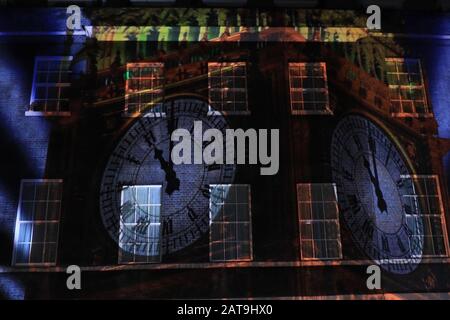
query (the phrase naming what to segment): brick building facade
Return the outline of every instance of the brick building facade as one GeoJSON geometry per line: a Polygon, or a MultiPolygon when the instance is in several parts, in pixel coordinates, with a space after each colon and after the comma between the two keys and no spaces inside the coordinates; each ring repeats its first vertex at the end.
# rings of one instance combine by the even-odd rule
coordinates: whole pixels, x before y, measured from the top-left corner
{"type": "Polygon", "coordinates": [[[337,296],[374,294],[366,286],[366,267],[375,263],[384,264],[381,294],[422,293],[449,292],[449,218],[448,158],[450,131],[446,103],[448,96],[445,69],[447,62],[446,15],[440,14],[433,25],[424,17],[411,24],[414,14],[398,22],[399,12],[390,12],[381,31],[367,31],[365,15],[355,11],[314,11],[302,9],[254,9],[82,8],[82,29],[67,32],[65,8],[4,9],[0,25],[0,104],[3,154],[0,181],[1,263],[0,294],[3,298],[217,298],[337,296]],[[218,129],[279,129],[279,171],[273,176],[260,175],[260,165],[239,164],[235,166],[174,165],[168,158],[172,147],[169,133],[177,126],[190,130],[194,120],[218,129]],[[355,228],[346,212],[359,213],[348,199],[347,180],[358,189],[361,206],[368,197],[374,213],[367,213],[378,232],[372,239],[374,250],[367,250],[367,230],[363,222],[355,228]],[[419,239],[420,253],[393,254],[403,248],[401,234],[393,241],[387,235],[394,224],[407,225],[408,218],[419,221],[407,240],[419,239]],[[369,142],[335,144],[347,119],[358,119],[370,131],[369,142]],[[65,270],[70,264],[82,267],[82,291],[67,291],[65,270]],[[122,217],[128,191],[135,196],[132,222],[122,217]],[[123,229],[130,224],[134,241],[123,240],[123,229]],[[153,220],[137,221],[142,208],[148,211],[153,220]],[[398,204],[391,194],[398,193],[401,205],[397,213],[387,213],[398,204]],[[144,224],[147,242],[141,246],[142,235],[135,232],[144,224]],[[205,106],[205,111],[186,111],[187,105],[205,106]],[[369,159],[376,151],[385,152],[382,160],[369,159]],[[418,26],[428,24],[428,32],[420,33],[418,26]],[[216,220],[216,205],[223,218],[216,220]],[[221,191],[225,199],[213,200],[221,191]],[[226,218],[228,207],[234,216],[226,218]],[[142,191],[146,200],[138,200],[142,191]]]}

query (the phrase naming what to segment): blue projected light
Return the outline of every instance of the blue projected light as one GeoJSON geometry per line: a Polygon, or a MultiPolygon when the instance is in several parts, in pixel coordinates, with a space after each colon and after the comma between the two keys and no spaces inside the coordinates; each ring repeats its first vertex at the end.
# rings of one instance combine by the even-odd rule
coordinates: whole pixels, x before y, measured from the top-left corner
{"type": "Polygon", "coordinates": [[[43,117],[24,117],[26,111],[29,105],[29,101],[31,93],[30,73],[17,60],[5,51],[0,60],[0,73],[2,76],[0,80],[0,85],[4,98],[0,100],[0,130],[4,131],[7,135],[7,142],[11,147],[21,158],[26,159],[28,168],[35,177],[39,177],[43,175],[47,156],[48,143],[50,131],[50,127],[47,119],[43,117]]]}
{"type": "MultiPolygon", "coordinates": [[[[438,123],[438,137],[450,139],[450,114],[449,110],[450,96],[450,75],[448,71],[450,68],[450,15],[415,15],[411,15],[406,18],[405,32],[418,35],[433,35],[433,40],[425,40],[426,37],[420,38],[412,44],[412,50],[416,56],[421,59],[428,82],[429,96],[435,118],[438,123]]],[[[450,153],[444,157],[444,164],[447,175],[447,179],[450,179],[450,153]]]]}

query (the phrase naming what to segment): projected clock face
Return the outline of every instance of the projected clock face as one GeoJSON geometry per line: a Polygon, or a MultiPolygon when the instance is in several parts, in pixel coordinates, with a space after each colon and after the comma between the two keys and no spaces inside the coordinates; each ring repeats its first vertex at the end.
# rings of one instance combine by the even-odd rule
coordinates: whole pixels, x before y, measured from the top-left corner
{"type": "Polygon", "coordinates": [[[110,234],[121,246],[122,250],[129,250],[120,243],[132,243],[131,249],[133,254],[143,256],[155,254],[160,251],[148,247],[159,245],[162,254],[174,253],[192,244],[209,231],[209,184],[230,184],[234,177],[235,165],[180,164],[176,166],[172,161],[170,155],[175,143],[170,140],[173,130],[184,129],[191,131],[191,145],[202,143],[196,140],[193,133],[194,122],[201,121],[203,130],[214,128],[224,132],[228,127],[224,118],[220,116],[208,116],[208,104],[196,99],[179,99],[164,103],[166,112],[165,117],[141,117],[136,120],[121,139],[112,153],[105,169],[100,192],[100,207],[103,221],[110,234]],[[159,206],[160,209],[149,209],[149,204],[159,206]],[[135,223],[130,223],[130,215],[135,223]],[[143,196],[138,195],[143,192],[143,196]]]}
{"type": "Polygon", "coordinates": [[[414,270],[421,259],[423,243],[423,225],[417,214],[408,204],[407,198],[414,194],[409,169],[395,143],[380,127],[370,120],[362,116],[350,115],[343,119],[338,125],[333,134],[331,150],[333,177],[337,185],[340,212],[356,243],[371,259],[382,265],[382,267],[394,273],[408,273],[414,270]]]}

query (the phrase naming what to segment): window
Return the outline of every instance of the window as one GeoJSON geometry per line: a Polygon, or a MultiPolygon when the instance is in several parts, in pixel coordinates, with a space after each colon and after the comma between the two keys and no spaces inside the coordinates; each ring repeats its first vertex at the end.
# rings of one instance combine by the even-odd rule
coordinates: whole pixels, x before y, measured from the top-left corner
{"type": "Polygon", "coordinates": [[[131,0],[131,3],[142,4],[154,4],[161,5],[162,3],[167,4],[172,4],[176,2],[176,0],[131,0]]]}
{"type": "Polygon", "coordinates": [[[162,185],[151,185],[149,186],[123,186],[121,194],[121,213],[120,224],[119,247],[119,263],[140,263],[161,262],[160,240],[161,200],[161,195],[162,185]]]}
{"type": "Polygon", "coordinates": [[[246,64],[243,62],[237,62],[235,63],[208,63],[208,78],[209,92],[210,114],[249,114],[247,103],[247,87],[246,64]]]}
{"type": "Polygon", "coordinates": [[[329,103],[328,89],[326,67],[326,63],[289,63],[289,78],[290,90],[291,110],[293,114],[305,115],[312,114],[332,114],[329,103]]]}
{"type": "Polygon", "coordinates": [[[62,192],[62,180],[21,180],[21,186],[19,204],[16,222],[15,235],[13,258],[13,265],[56,265],[58,238],[62,192]]]}
{"type": "Polygon", "coordinates": [[[51,56],[49,57],[37,57],[35,61],[33,81],[32,91],[29,110],[26,113],[27,116],[45,115],[51,115],[66,116],[70,115],[69,108],[69,94],[71,74],[70,68],[72,57],[51,56]]]}
{"type": "Polygon", "coordinates": [[[210,185],[210,257],[211,261],[223,261],[252,260],[251,218],[250,207],[250,185],[210,185]]]}
{"type": "Polygon", "coordinates": [[[333,184],[297,184],[297,191],[300,233],[300,242],[301,258],[305,260],[310,259],[316,259],[325,260],[342,258],[341,248],[336,186],[333,184]]]}
{"type": "Polygon", "coordinates": [[[387,81],[390,89],[391,111],[392,116],[401,117],[409,117],[432,116],[427,104],[426,96],[420,61],[416,59],[388,58],[386,62],[387,81]]]}
{"type": "Polygon", "coordinates": [[[446,246],[447,241],[446,238],[444,212],[442,200],[439,185],[439,181],[437,176],[419,175],[413,175],[411,176],[402,176],[404,183],[408,182],[411,187],[411,194],[403,196],[407,222],[409,228],[415,232],[412,241],[416,241],[420,244],[419,247],[423,247],[422,256],[427,257],[431,257],[446,256],[447,251],[446,246]],[[417,232],[419,227],[422,232],[417,232]]]}
{"type": "Polygon", "coordinates": [[[162,111],[163,106],[164,64],[160,63],[128,63],[127,66],[126,76],[125,109],[125,115],[130,116],[138,116],[143,114],[153,116],[164,116],[163,109],[162,111]]]}

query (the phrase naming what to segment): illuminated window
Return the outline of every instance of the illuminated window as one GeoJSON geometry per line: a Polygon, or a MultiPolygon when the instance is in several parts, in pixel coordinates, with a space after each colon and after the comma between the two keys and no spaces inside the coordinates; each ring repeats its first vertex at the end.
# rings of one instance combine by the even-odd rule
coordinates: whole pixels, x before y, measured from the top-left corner
{"type": "Polygon", "coordinates": [[[161,262],[160,240],[161,200],[161,195],[162,185],[152,185],[150,186],[124,186],[121,193],[121,212],[120,225],[119,248],[119,263],[140,263],[161,262]]]}
{"type": "Polygon", "coordinates": [[[153,3],[158,5],[165,4],[172,4],[176,2],[176,0],[131,0],[131,3],[142,4],[151,4],[153,3]]]}
{"type": "Polygon", "coordinates": [[[164,67],[162,63],[127,63],[126,80],[125,105],[125,115],[130,116],[138,116],[142,114],[157,116],[163,116],[163,105],[164,67]]]}
{"type": "Polygon", "coordinates": [[[340,236],[337,197],[336,188],[334,184],[297,184],[297,191],[300,232],[300,242],[301,258],[306,260],[309,259],[318,259],[322,260],[333,259],[342,259],[340,236]]]}
{"type": "Polygon", "coordinates": [[[390,58],[386,60],[386,66],[387,80],[390,90],[391,112],[392,116],[403,117],[432,116],[431,112],[428,107],[427,102],[420,61],[416,59],[390,58]]]}
{"type": "Polygon", "coordinates": [[[46,115],[50,115],[66,116],[70,115],[69,108],[69,95],[71,74],[70,65],[73,57],[51,56],[46,57],[36,57],[34,69],[33,83],[29,109],[26,113],[27,116],[46,115]]]}
{"type": "Polygon", "coordinates": [[[252,260],[251,218],[250,207],[250,185],[210,185],[210,257],[211,261],[225,261],[252,260]]]}
{"type": "Polygon", "coordinates": [[[13,265],[52,265],[56,264],[60,215],[61,208],[62,188],[62,180],[22,180],[18,210],[16,222],[13,261],[13,265]]]}
{"type": "Polygon", "coordinates": [[[235,63],[208,63],[208,76],[209,92],[210,114],[218,114],[222,113],[227,114],[249,114],[247,103],[247,85],[246,64],[243,62],[237,62],[235,63]]]}
{"type": "Polygon", "coordinates": [[[407,223],[412,232],[414,238],[412,239],[414,247],[423,246],[422,255],[431,257],[440,256],[447,256],[447,251],[446,246],[447,244],[445,228],[445,222],[443,205],[440,190],[438,177],[425,175],[414,175],[410,176],[402,176],[403,184],[409,183],[411,191],[409,195],[404,195],[403,200],[406,213],[407,223]]]}
{"type": "Polygon", "coordinates": [[[308,114],[332,114],[329,104],[328,87],[327,80],[326,67],[326,63],[289,63],[289,75],[290,93],[291,109],[293,114],[307,115],[308,114]]]}
{"type": "Polygon", "coordinates": [[[203,0],[203,4],[204,3],[207,5],[222,5],[241,6],[245,5],[247,2],[247,0],[203,0]]]}

